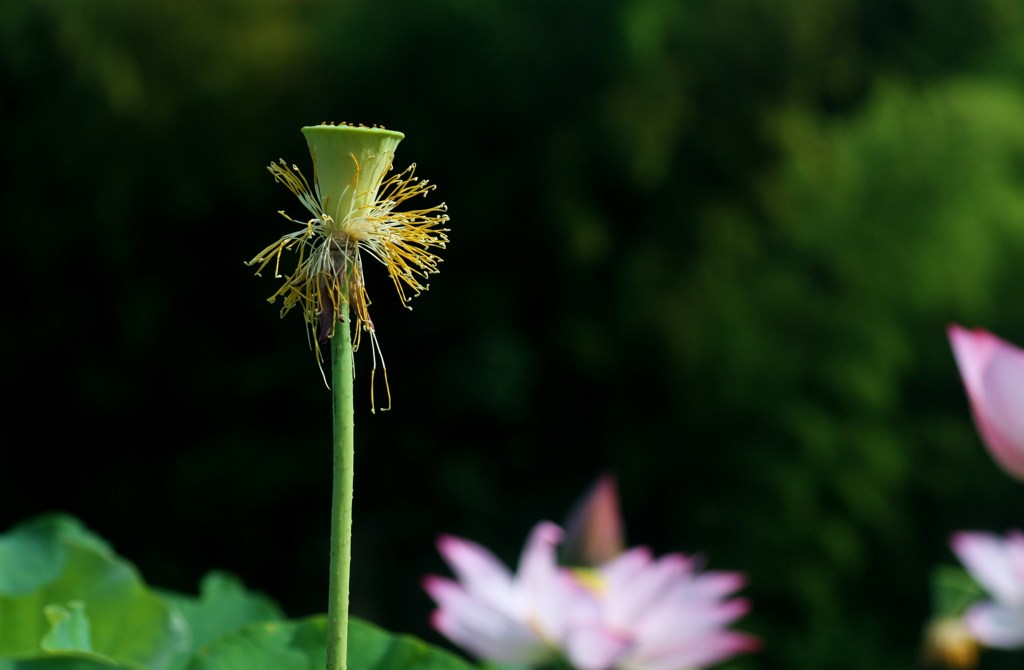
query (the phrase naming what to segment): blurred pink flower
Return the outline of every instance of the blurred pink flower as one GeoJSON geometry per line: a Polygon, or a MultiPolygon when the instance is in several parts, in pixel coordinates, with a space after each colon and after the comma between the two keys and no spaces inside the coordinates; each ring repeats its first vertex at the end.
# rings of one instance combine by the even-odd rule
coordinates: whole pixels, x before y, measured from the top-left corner
{"type": "Polygon", "coordinates": [[[747,600],[727,598],[744,584],[739,573],[697,572],[693,560],[676,553],[654,561],[649,550],[637,547],[595,568],[570,569],[556,565],[554,547],[561,538],[561,529],[546,521],[534,528],[523,553],[518,574],[514,576],[486,550],[473,543],[450,537],[441,538],[438,548],[460,581],[428,576],[423,585],[438,606],[431,619],[436,629],[483,660],[502,662],[541,663],[560,655],[579,670],[678,670],[705,667],[758,646],[754,637],[724,628],[749,610],[747,600]]]}
{"type": "Polygon", "coordinates": [[[513,574],[489,551],[476,543],[452,536],[442,536],[438,542],[438,550],[458,578],[458,582],[438,576],[428,576],[423,583],[425,589],[438,606],[430,620],[437,630],[481,659],[509,663],[540,663],[556,657],[563,637],[567,615],[581,589],[568,573],[556,566],[555,547],[562,537],[562,530],[551,522],[540,522],[532,531],[521,556],[517,573],[513,574]]]}
{"type": "Polygon", "coordinates": [[[971,607],[965,615],[965,623],[972,634],[982,643],[991,647],[1014,649],[1024,647],[1024,535],[1019,531],[1011,531],[1004,539],[994,534],[985,532],[959,532],[953,535],[951,542],[952,549],[976,581],[992,596],[992,600],[983,601],[971,607]]]}
{"type": "Polygon", "coordinates": [[[948,335],[979,433],[996,462],[1013,477],[1024,479],[1024,351],[982,329],[970,330],[954,324],[948,327],[948,335]]]}
{"type": "Polygon", "coordinates": [[[566,656],[574,666],[583,670],[607,670],[613,668],[633,670],[671,670],[706,667],[739,653],[756,649],[759,645],[754,637],[724,628],[749,611],[749,603],[742,599],[727,599],[745,583],[740,573],[699,572],[692,559],[679,554],[671,554],[655,560],[648,549],[640,547],[632,549],[595,569],[577,571],[581,583],[589,587],[589,600],[574,607],[566,638],[566,656]]]}

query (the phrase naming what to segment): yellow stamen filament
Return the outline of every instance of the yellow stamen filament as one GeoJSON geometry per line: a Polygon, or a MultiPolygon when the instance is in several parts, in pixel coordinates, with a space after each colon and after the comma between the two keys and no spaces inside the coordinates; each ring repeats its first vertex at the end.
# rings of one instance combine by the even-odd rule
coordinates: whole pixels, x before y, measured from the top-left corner
{"type": "MultiPolygon", "coordinates": [[[[379,184],[376,197],[371,199],[371,191],[354,194],[350,211],[338,222],[327,214],[318,186],[311,186],[297,166],[289,166],[282,160],[267,167],[276,180],[285,185],[314,217],[304,222],[292,218],[282,211],[281,215],[301,229],[285,235],[256,255],[248,264],[257,266],[257,276],[273,262],[275,277],[285,281],[267,301],[282,299],[281,317],[297,306],[301,307],[310,343],[320,364],[323,360],[319,336],[333,337],[338,314],[346,304],[356,321],[352,329],[353,351],[358,350],[364,330],[369,334],[373,356],[371,379],[371,404],[376,407],[373,389],[378,358],[382,367],[389,408],[391,400],[386,367],[368,311],[370,302],[365,283],[361,253],[365,252],[385,266],[400,298],[408,309],[411,299],[429,287],[422,280],[437,272],[442,259],[430,250],[445,248],[448,218],[445,204],[405,211],[395,211],[398,206],[415,197],[427,195],[435,186],[415,176],[415,164],[384,181],[384,176],[391,168],[390,161],[372,183],[379,184]],[[281,275],[281,260],[284,253],[298,250],[297,266],[291,274],[281,275]]],[[[357,168],[349,189],[360,182],[362,167],[355,155],[350,155],[357,168]]]]}

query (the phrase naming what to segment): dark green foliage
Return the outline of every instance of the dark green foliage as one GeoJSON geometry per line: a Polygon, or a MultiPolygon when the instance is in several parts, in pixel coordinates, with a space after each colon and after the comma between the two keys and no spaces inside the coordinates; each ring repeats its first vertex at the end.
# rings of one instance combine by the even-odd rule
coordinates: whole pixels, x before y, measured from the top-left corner
{"type": "MultiPolygon", "coordinates": [[[[0,5],[0,194],[5,220],[0,277],[7,290],[0,353],[9,397],[0,414],[0,527],[46,509],[68,509],[98,528],[159,585],[186,591],[211,567],[228,569],[277,598],[292,617],[323,611],[326,589],[330,406],[298,318],[278,321],[271,278],[255,279],[242,264],[289,225],[274,212],[299,206],[263,169],[278,157],[309,166],[299,126],[324,120],[380,123],[406,133],[396,164],[415,162],[450,206],[452,243],[441,272],[410,314],[400,307],[381,268],[367,267],[375,321],[388,365],[396,409],[358,420],[353,608],[386,627],[427,635],[428,600],[417,589],[420,574],[443,569],[431,543],[439,531],[471,536],[513,561],[528,528],[539,518],[557,518],[601,469],[618,472],[631,542],[706,554],[712,567],[746,570],[755,609],[745,625],[764,637],[765,650],[731,668],[905,668],[917,659],[932,565],[954,562],[945,542],[955,528],[1003,529],[1024,523],[1024,493],[989,461],[973,431],[943,328],[951,321],[984,326],[1024,344],[1024,313],[1018,308],[1024,238],[1024,13],[1017,0],[780,0],[354,1],[259,2],[18,0],[0,5]]],[[[369,409],[369,351],[357,355],[357,405],[369,409]]]]}

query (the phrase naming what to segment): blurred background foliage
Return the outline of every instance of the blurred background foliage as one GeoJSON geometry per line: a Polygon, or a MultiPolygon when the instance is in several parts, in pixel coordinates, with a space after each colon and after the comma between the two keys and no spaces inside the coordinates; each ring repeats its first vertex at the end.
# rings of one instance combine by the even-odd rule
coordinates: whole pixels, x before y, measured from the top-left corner
{"type": "Polygon", "coordinates": [[[325,609],[329,496],[330,402],[296,316],[281,321],[265,300],[276,286],[241,263],[288,228],[276,210],[302,215],[297,202],[264,171],[278,157],[309,166],[300,126],[326,120],[377,123],[406,132],[395,165],[416,161],[450,206],[452,243],[431,291],[403,310],[382,271],[369,270],[375,320],[391,375],[394,411],[369,413],[368,351],[359,356],[354,611],[382,625],[439,640],[425,625],[430,604],[417,585],[422,574],[444,569],[431,544],[440,531],[473,537],[513,561],[532,522],[561,515],[601,470],[618,472],[631,543],[704,554],[712,567],[747,571],[755,609],[744,625],[764,638],[764,653],[734,662],[734,668],[904,668],[918,660],[931,565],[953,561],[946,539],[955,528],[1003,529],[1024,523],[1024,491],[995,468],[976,439],[943,328],[951,321],[983,326],[1024,344],[1024,313],[1019,309],[1024,255],[1024,6],[1017,0],[594,0],[471,2],[464,0],[81,0],[16,0],[0,5],[1,190],[4,225],[0,275],[6,294],[0,353],[8,393],[0,411],[0,527],[50,508],[74,512],[161,586],[191,590],[208,568],[224,568],[277,598],[293,617],[325,609]]]}

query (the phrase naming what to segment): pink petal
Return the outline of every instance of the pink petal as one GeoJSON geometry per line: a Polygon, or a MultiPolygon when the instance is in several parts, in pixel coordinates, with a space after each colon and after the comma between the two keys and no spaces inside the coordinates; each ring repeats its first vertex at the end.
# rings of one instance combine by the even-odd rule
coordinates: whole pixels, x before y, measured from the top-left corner
{"type": "Polygon", "coordinates": [[[633,625],[642,614],[656,605],[660,599],[664,597],[673,585],[688,570],[689,564],[681,554],[667,555],[635,574],[628,580],[616,585],[608,584],[605,604],[608,623],[618,628],[623,628],[633,625]]]}
{"type": "Polygon", "coordinates": [[[704,571],[694,577],[689,593],[692,598],[706,598],[710,599],[724,597],[742,588],[746,583],[746,577],[742,572],[704,571]]]}
{"type": "Polygon", "coordinates": [[[992,353],[998,345],[998,339],[990,333],[981,329],[969,330],[957,324],[951,324],[947,329],[947,333],[961,376],[964,385],[969,396],[982,397],[982,377],[991,359],[992,353]]]}
{"type": "Polygon", "coordinates": [[[983,330],[967,330],[955,324],[948,327],[948,335],[967,394],[978,431],[996,462],[1013,476],[1024,479],[1024,351],[983,330]]]}
{"type": "Polygon", "coordinates": [[[990,362],[982,378],[988,404],[987,409],[993,432],[1006,440],[1009,451],[1006,457],[1012,459],[1015,467],[1024,462],[1024,351],[1012,346],[1006,345],[995,349],[990,362]]]}
{"type": "Polygon", "coordinates": [[[470,595],[458,584],[446,578],[431,576],[424,580],[423,587],[439,606],[430,620],[437,630],[479,657],[500,662],[524,662],[549,654],[549,648],[538,635],[527,626],[489,604],[470,595]]]}
{"type": "Polygon", "coordinates": [[[984,602],[972,607],[965,616],[965,622],[970,631],[976,638],[987,646],[1006,649],[1015,649],[1024,647],[1024,609],[1019,607],[1013,608],[1004,607],[991,602],[984,602]]]}
{"type": "Polygon", "coordinates": [[[600,566],[600,573],[609,590],[614,590],[620,588],[642,572],[652,561],[652,555],[649,549],[645,547],[636,547],[622,554],[611,561],[600,566]]]}
{"type": "Polygon", "coordinates": [[[709,666],[737,654],[756,650],[760,646],[757,639],[747,634],[731,631],[723,631],[712,635],[704,636],[697,639],[689,639],[672,646],[659,649],[649,648],[641,649],[625,658],[622,666],[641,670],[678,670],[682,668],[695,668],[709,666]]]}
{"type": "Polygon", "coordinates": [[[593,566],[607,561],[622,553],[625,547],[624,528],[615,477],[606,473],[596,481],[571,511],[566,526],[565,552],[571,564],[593,566]]]}
{"type": "Polygon", "coordinates": [[[443,535],[438,539],[437,546],[440,553],[467,591],[497,606],[513,610],[514,597],[512,593],[512,574],[492,553],[485,548],[471,541],[448,535],[443,535]]]}
{"type": "Polygon", "coordinates": [[[519,561],[518,575],[525,583],[538,580],[543,581],[556,571],[557,566],[556,547],[563,537],[563,531],[555,524],[548,521],[542,521],[532,529],[519,561]]]}
{"type": "Polygon", "coordinates": [[[553,650],[545,645],[527,628],[509,629],[499,636],[487,635],[478,628],[474,620],[461,618],[447,611],[438,609],[431,615],[431,623],[434,628],[481,660],[503,663],[517,663],[532,664],[541,662],[553,656],[553,650]]]}
{"type": "Polygon", "coordinates": [[[748,613],[751,607],[748,600],[740,598],[725,602],[712,601],[668,602],[647,612],[637,623],[634,628],[637,642],[646,645],[660,646],[667,643],[705,636],[718,630],[748,613]]]}
{"type": "Polygon", "coordinates": [[[634,638],[638,647],[655,648],[673,647],[680,644],[691,644],[700,640],[715,637],[723,633],[725,627],[751,610],[749,601],[738,599],[723,603],[690,604],[676,609],[665,609],[652,612],[636,625],[634,638]]]}
{"type": "Polygon", "coordinates": [[[605,627],[599,626],[579,626],[572,630],[565,641],[566,655],[573,666],[579,670],[607,670],[615,666],[632,644],[628,636],[617,634],[605,627]]]}
{"type": "Polygon", "coordinates": [[[562,530],[552,522],[542,522],[533,527],[520,560],[518,575],[524,601],[531,604],[531,613],[542,633],[552,638],[560,637],[565,627],[567,615],[572,606],[574,587],[572,582],[557,564],[556,548],[563,535],[562,530]]]}
{"type": "Polygon", "coordinates": [[[1014,535],[1005,540],[994,534],[983,532],[960,532],[953,535],[951,542],[952,549],[973,577],[1000,603],[1012,605],[1024,605],[1024,539],[1019,535],[1014,535]]]}

